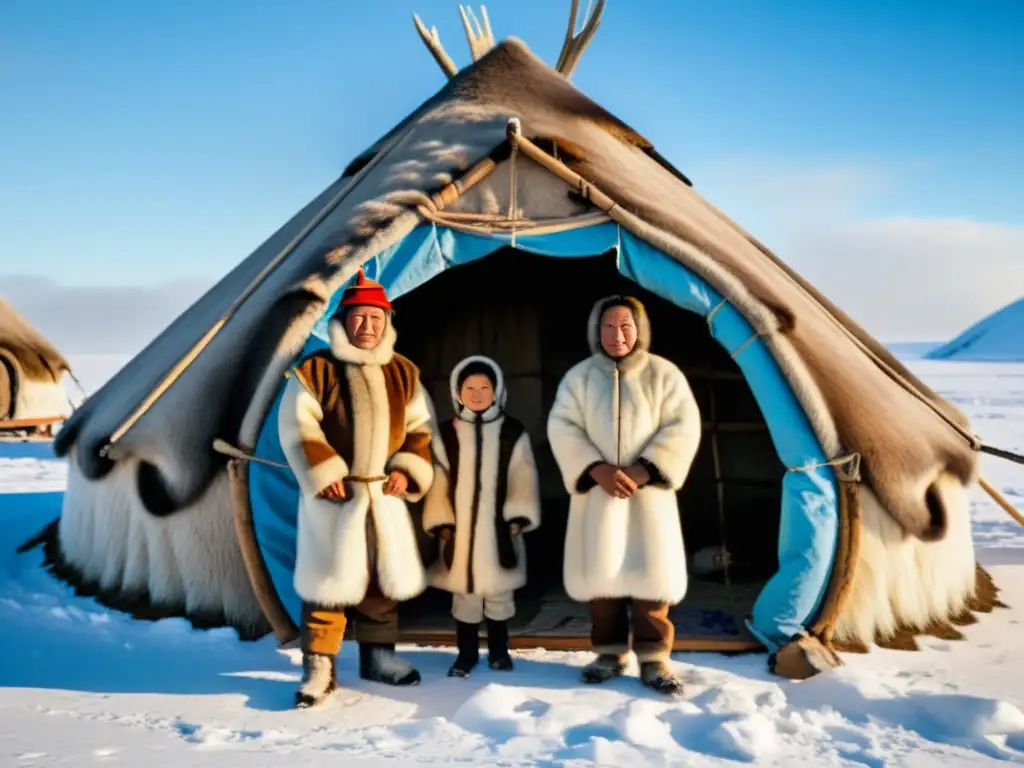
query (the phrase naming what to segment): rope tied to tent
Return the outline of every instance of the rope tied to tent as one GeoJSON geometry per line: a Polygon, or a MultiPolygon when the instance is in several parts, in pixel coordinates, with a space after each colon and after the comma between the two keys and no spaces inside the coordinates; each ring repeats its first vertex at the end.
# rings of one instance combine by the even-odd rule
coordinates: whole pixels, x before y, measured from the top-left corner
{"type": "Polygon", "coordinates": [[[997,448],[984,444],[979,437],[975,436],[977,443],[975,450],[1005,459],[1018,464],[1024,465],[1024,455],[1019,454],[1003,449],[997,448]]]}
{"type": "Polygon", "coordinates": [[[66,372],[68,376],[78,389],[79,393],[82,397],[82,403],[88,396],[83,386],[78,378],[74,374],[69,368],[66,372]]]}
{"type": "MultiPolygon", "coordinates": [[[[217,437],[213,442],[213,447],[216,452],[240,460],[263,464],[272,467],[291,471],[291,467],[287,464],[256,456],[240,449],[217,437]]],[[[386,475],[360,476],[355,475],[349,475],[341,479],[343,482],[350,483],[370,484],[370,483],[387,481],[390,477],[386,475]]]]}
{"type": "Polygon", "coordinates": [[[724,298],[716,305],[715,305],[707,315],[705,319],[708,327],[709,333],[712,329],[712,322],[715,315],[718,311],[728,304],[728,300],[724,298]]]}
{"type": "Polygon", "coordinates": [[[810,462],[797,466],[787,466],[786,470],[792,472],[808,472],[819,468],[830,467],[834,469],[837,476],[841,482],[856,483],[861,481],[861,454],[856,452],[820,462],[810,462]]]}
{"type": "Polygon", "coordinates": [[[507,217],[511,225],[511,247],[516,248],[516,230],[515,223],[518,218],[517,193],[517,161],[519,142],[522,131],[521,123],[518,117],[513,117],[508,120],[506,131],[511,150],[509,161],[509,199],[507,217]]]}
{"type": "MultiPolygon", "coordinates": [[[[766,337],[771,334],[763,332],[756,332],[737,348],[737,349],[730,353],[730,357],[735,360],[741,353],[757,339],[766,337]]],[[[727,299],[723,298],[719,303],[712,308],[705,318],[709,332],[714,336],[712,326],[713,319],[717,312],[729,303],[727,299]]]]}
{"type": "Polygon", "coordinates": [[[756,331],[752,336],[747,339],[743,344],[730,354],[730,357],[735,360],[738,356],[741,353],[753,342],[759,338],[767,336],[768,335],[756,331]]]}

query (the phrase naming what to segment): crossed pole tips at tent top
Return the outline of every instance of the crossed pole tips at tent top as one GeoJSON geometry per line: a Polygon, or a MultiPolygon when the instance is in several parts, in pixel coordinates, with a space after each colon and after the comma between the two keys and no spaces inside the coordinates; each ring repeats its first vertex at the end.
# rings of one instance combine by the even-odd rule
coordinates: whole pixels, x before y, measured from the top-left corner
{"type": "MultiPolygon", "coordinates": [[[[584,51],[596,32],[602,17],[605,0],[599,0],[593,9],[588,5],[582,30],[576,32],[579,8],[579,0],[572,0],[565,40],[554,68],[566,77],[570,77],[580,60],[584,51]]],[[[495,41],[485,6],[481,6],[481,22],[471,8],[460,4],[459,9],[473,59],[477,61],[495,46],[495,41]]],[[[427,28],[415,12],[413,18],[418,32],[434,58],[449,78],[454,77],[460,69],[445,50],[440,40],[436,27],[427,28]]]]}

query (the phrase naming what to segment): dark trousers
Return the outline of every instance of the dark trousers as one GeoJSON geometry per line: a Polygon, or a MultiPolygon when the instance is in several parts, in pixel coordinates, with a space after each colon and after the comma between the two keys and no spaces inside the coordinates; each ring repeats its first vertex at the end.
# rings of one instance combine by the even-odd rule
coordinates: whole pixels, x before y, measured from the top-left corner
{"type": "Polygon", "coordinates": [[[386,596],[381,591],[375,576],[372,580],[362,601],[356,606],[325,607],[304,601],[302,608],[301,643],[303,652],[335,656],[340,650],[348,619],[350,613],[355,621],[355,639],[357,643],[382,644],[395,644],[398,639],[398,605],[396,601],[386,596]]]}
{"type": "Polygon", "coordinates": [[[630,598],[604,598],[590,601],[591,624],[591,641],[594,651],[600,654],[623,656],[632,648],[640,662],[666,660],[671,652],[674,641],[674,626],[668,616],[670,604],[663,602],[639,600],[630,598]]]}

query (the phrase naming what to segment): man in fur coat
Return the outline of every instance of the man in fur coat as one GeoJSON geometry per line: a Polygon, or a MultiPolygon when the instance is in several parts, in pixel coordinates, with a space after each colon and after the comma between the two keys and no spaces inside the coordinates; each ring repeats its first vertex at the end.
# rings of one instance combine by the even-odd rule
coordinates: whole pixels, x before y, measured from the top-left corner
{"type": "Polygon", "coordinates": [[[304,674],[295,705],[304,708],[323,701],[336,687],[335,661],[346,626],[346,607],[355,614],[355,637],[359,647],[359,673],[362,678],[398,686],[419,682],[419,672],[393,655],[398,634],[397,603],[422,593],[426,584],[415,528],[405,501],[421,500],[434,480],[430,449],[432,408],[422,387],[417,367],[393,350],[397,335],[391,321],[391,305],[380,283],[367,279],[361,269],[356,282],[345,291],[337,313],[329,321],[329,349],[312,354],[294,368],[278,410],[281,445],[301,487],[294,585],[303,601],[301,635],[304,674]]]}
{"type": "Polygon", "coordinates": [[[670,606],[683,600],[687,586],[686,559],[676,494],[686,479],[701,438],[700,412],[688,383],[680,369],[665,358],[649,353],[650,329],[645,307],[635,298],[616,296],[597,301],[589,320],[588,334],[592,355],[568,371],[559,386],[547,425],[548,439],[571,498],[564,557],[564,583],[570,598],[590,604],[592,624],[591,641],[598,658],[582,670],[584,682],[602,682],[623,673],[630,648],[630,629],[644,684],[664,693],[679,693],[683,687],[668,665],[675,631],[668,614],[670,606]]]}

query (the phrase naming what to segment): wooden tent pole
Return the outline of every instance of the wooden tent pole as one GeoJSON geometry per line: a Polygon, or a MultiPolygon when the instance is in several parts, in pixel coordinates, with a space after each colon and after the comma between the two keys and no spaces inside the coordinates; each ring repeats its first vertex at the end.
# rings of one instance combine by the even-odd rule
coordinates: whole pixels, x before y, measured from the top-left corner
{"type": "Polygon", "coordinates": [[[978,483],[998,505],[1012,517],[1015,521],[1024,526],[1024,516],[993,486],[983,477],[979,477],[978,483]]]}
{"type": "Polygon", "coordinates": [[[714,383],[709,381],[710,430],[719,522],[720,534],[720,555],[722,559],[724,583],[727,588],[731,588],[731,579],[729,571],[729,557],[726,542],[726,529],[724,487],[721,464],[720,449],[718,438],[718,424],[717,405],[714,390],[714,383]]]}
{"type": "Polygon", "coordinates": [[[607,212],[616,207],[616,203],[613,199],[538,146],[521,134],[517,134],[513,140],[518,144],[518,149],[529,158],[551,172],[572,187],[584,197],[600,209],[607,212]]]}
{"type": "Polygon", "coordinates": [[[263,614],[281,646],[299,637],[299,630],[283,605],[270,577],[266,564],[256,538],[248,488],[248,467],[244,461],[236,458],[228,462],[229,491],[236,537],[239,544],[244,566],[255,596],[263,614]]]}

